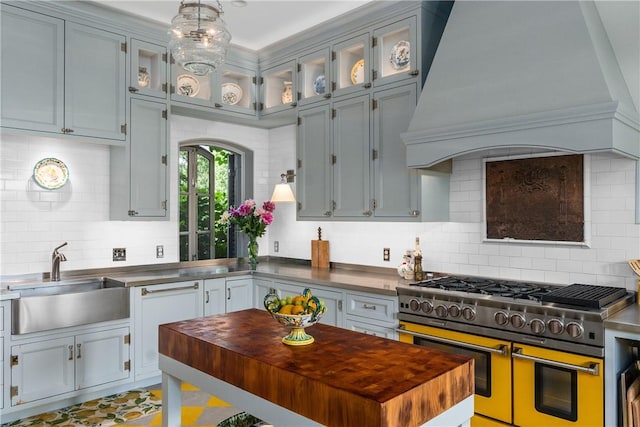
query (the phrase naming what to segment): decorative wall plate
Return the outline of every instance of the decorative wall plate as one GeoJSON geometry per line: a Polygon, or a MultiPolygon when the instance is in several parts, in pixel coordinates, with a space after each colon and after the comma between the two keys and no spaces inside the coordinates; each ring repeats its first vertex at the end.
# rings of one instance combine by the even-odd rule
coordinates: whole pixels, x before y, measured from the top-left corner
{"type": "Polygon", "coordinates": [[[221,86],[222,99],[223,103],[230,105],[234,105],[238,103],[242,99],[243,95],[243,91],[240,86],[234,83],[229,82],[227,83],[223,83],[221,86]]]}
{"type": "Polygon", "coordinates": [[[355,63],[351,70],[350,77],[351,77],[351,81],[355,86],[355,84],[359,84],[364,82],[364,59],[361,59],[355,63]]]}
{"type": "Polygon", "coordinates": [[[146,68],[147,67],[139,67],[138,76],[138,86],[141,88],[147,88],[149,85],[149,74],[146,68]]]}
{"type": "Polygon", "coordinates": [[[46,158],[41,160],[35,165],[33,175],[35,182],[43,188],[51,190],[60,188],[66,184],[68,180],[69,172],[67,167],[63,162],[58,159],[52,158],[46,158]]]}
{"type": "Polygon", "coordinates": [[[177,91],[179,95],[191,97],[195,97],[199,91],[200,86],[198,80],[194,77],[187,74],[183,74],[177,77],[177,91]]]}
{"type": "Polygon", "coordinates": [[[404,68],[409,65],[410,61],[410,42],[403,40],[401,40],[393,46],[391,50],[390,59],[391,64],[393,68],[398,70],[404,68]]]}
{"type": "Polygon", "coordinates": [[[326,87],[325,80],[325,76],[323,75],[318,75],[314,81],[313,88],[314,93],[317,95],[321,95],[325,93],[326,87]]]}

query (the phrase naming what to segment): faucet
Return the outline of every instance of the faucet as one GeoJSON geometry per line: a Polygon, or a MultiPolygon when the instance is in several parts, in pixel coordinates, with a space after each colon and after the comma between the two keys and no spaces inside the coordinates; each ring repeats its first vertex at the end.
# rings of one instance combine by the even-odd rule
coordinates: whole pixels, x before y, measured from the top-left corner
{"type": "Polygon", "coordinates": [[[53,281],[60,281],[60,262],[67,260],[63,253],[58,252],[59,249],[67,245],[69,243],[65,242],[53,250],[52,257],[51,267],[50,280],[53,281]]]}

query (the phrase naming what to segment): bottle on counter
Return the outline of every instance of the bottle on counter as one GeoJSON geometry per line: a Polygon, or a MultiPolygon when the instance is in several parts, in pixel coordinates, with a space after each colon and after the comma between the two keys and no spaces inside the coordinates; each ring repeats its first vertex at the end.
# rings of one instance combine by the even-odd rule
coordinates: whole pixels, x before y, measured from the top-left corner
{"type": "Polygon", "coordinates": [[[420,247],[419,237],[416,237],[415,247],[414,252],[414,281],[420,281],[424,280],[424,275],[422,267],[422,253],[420,247]]]}

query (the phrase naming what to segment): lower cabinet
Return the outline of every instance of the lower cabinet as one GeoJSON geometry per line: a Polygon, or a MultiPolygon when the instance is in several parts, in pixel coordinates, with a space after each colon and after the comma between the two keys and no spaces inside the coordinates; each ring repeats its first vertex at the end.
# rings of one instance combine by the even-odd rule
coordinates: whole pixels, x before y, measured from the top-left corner
{"type": "Polygon", "coordinates": [[[229,279],[221,278],[204,280],[204,316],[208,316],[218,314],[237,311],[253,307],[252,303],[253,299],[253,279],[249,276],[245,277],[229,279]]]}
{"type": "Polygon", "coordinates": [[[352,330],[386,338],[397,339],[397,333],[395,329],[397,325],[397,318],[398,306],[397,297],[393,296],[382,296],[359,292],[346,292],[346,312],[345,327],[352,330]]]}
{"type": "Polygon", "coordinates": [[[182,282],[136,287],[132,288],[134,304],[134,327],[136,332],[134,336],[135,364],[135,380],[158,376],[162,373],[158,368],[158,326],[162,324],[194,318],[203,316],[203,294],[201,281],[182,282]]]}
{"type": "Polygon", "coordinates": [[[122,327],[114,329],[93,332],[37,341],[11,346],[11,405],[15,406],[77,390],[126,379],[130,376],[130,338],[129,327],[122,327]]]}

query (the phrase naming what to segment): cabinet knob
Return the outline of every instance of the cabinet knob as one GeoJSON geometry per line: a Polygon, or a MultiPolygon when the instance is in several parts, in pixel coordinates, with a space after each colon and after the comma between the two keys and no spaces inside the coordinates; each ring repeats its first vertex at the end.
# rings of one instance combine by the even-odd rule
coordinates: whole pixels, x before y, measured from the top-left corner
{"type": "Polygon", "coordinates": [[[131,86],[128,87],[129,92],[134,93],[136,93],[140,90],[138,88],[131,86]]]}
{"type": "Polygon", "coordinates": [[[418,71],[420,70],[413,70],[408,73],[411,76],[418,76],[420,72],[418,71]]]}
{"type": "Polygon", "coordinates": [[[415,216],[414,217],[419,215],[420,213],[420,211],[418,210],[412,210],[409,212],[411,216],[415,216]]]}
{"type": "Polygon", "coordinates": [[[222,108],[223,106],[222,104],[218,103],[214,103],[214,107],[217,108],[222,108]]]}
{"type": "Polygon", "coordinates": [[[324,216],[328,217],[331,216],[332,212],[331,214],[331,211],[326,211],[324,214],[324,216]]]}
{"type": "Polygon", "coordinates": [[[372,211],[370,210],[363,212],[363,215],[369,217],[372,215],[372,211]]]}
{"type": "Polygon", "coordinates": [[[327,99],[331,98],[331,93],[326,93],[324,96],[325,99],[327,99]]]}
{"type": "Polygon", "coordinates": [[[292,104],[291,102],[291,107],[297,107],[297,102],[293,102],[292,104]]]}
{"type": "Polygon", "coordinates": [[[365,84],[364,83],[363,88],[367,89],[371,88],[372,84],[369,82],[365,84]]]}

